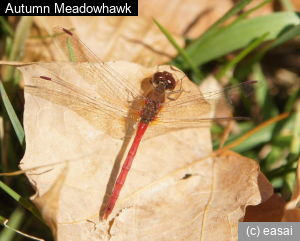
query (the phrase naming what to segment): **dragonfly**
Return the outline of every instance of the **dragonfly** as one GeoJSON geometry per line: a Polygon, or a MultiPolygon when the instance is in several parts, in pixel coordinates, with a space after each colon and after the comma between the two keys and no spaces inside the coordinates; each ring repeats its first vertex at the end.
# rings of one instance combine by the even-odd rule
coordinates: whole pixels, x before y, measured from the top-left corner
{"type": "Polygon", "coordinates": [[[219,107],[230,105],[233,97],[237,92],[248,96],[253,93],[259,81],[249,81],[219,90],[202,94],[201,93],[193,94],[184,89],[183,79],[185,74],[181,78],[167,70],[159,70],[149,76],[150,90],[146,95],[142,93],[108,64],[100,59],[77,37],[71,31],[58,26],[53,29],[54,39],[69,60],[68,62],[81,77],[91,86],[94,91],[90,91],[58,78],[52,78],[45,76],[32,76],[32,85],[25,86],[25,91],[35,96],[40,97],[52,102],[69,108],[88,121],[95,129],[100,130],[114,138],[122,139],[127,136],[134,136],[133,142],[117,179],[105,211],[104,217],[106,221],[113,210],[130,169],[142,138],[147,139],[172,131],[187,128],[195,128],[207,126],[212,122],[220,120],[222,121],[246,119],[241,117],[208,118],[203,116],[214,111],[219,107]]]}

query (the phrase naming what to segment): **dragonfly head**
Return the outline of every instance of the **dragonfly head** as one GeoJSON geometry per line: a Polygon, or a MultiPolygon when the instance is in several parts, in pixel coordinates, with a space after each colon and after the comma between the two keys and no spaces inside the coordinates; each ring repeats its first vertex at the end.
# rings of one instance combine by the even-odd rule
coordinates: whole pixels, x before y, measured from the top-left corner
{"type": "Polygon", "coordinates": [[[168,71],[164,71],[162,72],[156,72],[152,77],[150,80],[151,83],[155,89],[158,89],[162,91],[169,90],[173,91],[176,85],[176,82],[174,78],[171,73],[167,72],[168,71]]]}

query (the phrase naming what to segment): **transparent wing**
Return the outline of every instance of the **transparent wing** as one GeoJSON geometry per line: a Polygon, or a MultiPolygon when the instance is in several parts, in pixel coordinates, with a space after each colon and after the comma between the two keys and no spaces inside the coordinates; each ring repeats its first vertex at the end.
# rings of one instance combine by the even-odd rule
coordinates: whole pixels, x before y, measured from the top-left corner
{"type": "Polygon", "coordinates": [[[212,122],[220,122],[224,121],[225,122],[231,120],[246,120],[250,118],[244,117],[225,117],[223,118],[196,118],[192,119],[192,118],[184,120],[172,119],[159,119],[155,121],[156,122],[150,124],[150,128],[148,128],[143,138],[144,140],[152,138],[172,131],[189,128],[205,128],[210,127],[212,122]]]}
{"type": "Polygon", "coordinates": [[[54,34],[54,38],[57,43],[67,57],[70,61],[70,64],[85,81],[91,85],[98,94],[106,99],[107,98],[119,100],[119,101],[124,103],[130,101],[132,101],[137,98],[143,98],[139,91],[134,88],[129,82],[94,54],[93,54],[91,50],[72,33],[69,31],[61,27],[55,27],[53,30],[54,34]]]}
{"type": "Polygon", "coordinates": [[[227,106],[232,104],[232,100],[236,94],[242,94],[248,96],[252,94],[255,90],[254,86],[260,87],[262,82],[253,81],[249,81],[220,90],[197,95],[188,96],[183,98],[180,98],[174,101],[171,101],[164,103],[161,111],[158,116],[165,121],[169,118],[174,119],[182,119],[186,120],[190,118],[193,123],[195,118],[197,119],[202,116],[208,113],[215,111],[217,107],[227,106]]]}
{"type": "Polygon", "coordinates": [[[25,86],[25,92],[43,98],[53,103],[64,106],[76,112],[80,116],[88,121],[97,129],[105,132],[115,138],[120,139],[127,135],[128,135],[128,125],[133,126],[139,117],[139,111],[128,107],[126,103],[125,105],[117,101],[108,102],[99,97],[96,93],[89,92],[70,83],[62,80],[39,76],[41,77],[32,77],[32,82],[35,86],[25,86]]]}
{"type": "Polygon", "coordinates": [[[243,94],[247,96],[251,95],[255,90],[254,86],[258,87],[262,87],[262,82],[253,81],[249,81],[220,90],[197,95],[188,96],[186,97],[164,103],[162,108],[158,115],[156,120],[153,122],[152,127],[148,129],[145,138],[149,138],[174,130],[187,128],[204,127],[208,127],[213,121],[227,121],[233,119],[237,120],[240,119],[248,119],[243,117],[239,117],[231,118],[227,117],[221,118],[208,118],[205,115],[216,110],[217,108],[230,105],[232,104],[232,100],[236,94],[243,94]]]}

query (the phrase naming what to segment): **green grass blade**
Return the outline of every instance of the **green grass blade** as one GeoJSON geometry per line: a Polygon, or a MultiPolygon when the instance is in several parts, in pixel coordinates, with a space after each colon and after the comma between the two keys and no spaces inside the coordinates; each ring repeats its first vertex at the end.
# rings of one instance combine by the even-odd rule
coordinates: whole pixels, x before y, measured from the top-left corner
{"type": "Polygon", "coordinates": [[[267,49],[266,51],[268,51],[282,44],[295,37],[300,35],[300,25],[298,25],[296,26],[291,28],[287,31],[283,31],[285,32],[277,38],[267,49]]]}
{"type": "Polygon", "coordinates": [[[290,11],[296,11],[294,6],[290,0],[280,0],[280,1],[282,5],[285,9],[285,10],[290,11]]]}
{"type": "Polygon", "coordinates": [[[253,65],[261,60],[267,52],[285,42],[295,37],[300,35],[300,25],[298,25],[294,27],[287,26],[288,30],[286,29],[282,32],[280,34],[276,40],[275,40],[266,47],[260,52],[259,52],[250,59],[243,66],[243,67],[238,69],[237,73],[235,73],[235,77],[239,79],[243,79],[251,72],[252,68],[253,65]]]}
{"type": "Polygon", "coordinates": [[[236,18],[233,22],[221,29],[217,29],[218,25],[220,25],[229,18],[233,16],[242,10],[246,5],[250,3],[251,2],[244,1],[236,3],[231,10],[229,10],[221,19],[223,20],[220,20],[211,27],[201,36],[189,46],[191,52],[197,52],[197,50],[196,49],[200,47],[203,42],[210,39],[214,37],[214,35],[218,35],[222,33],[226,29],[231,27],[237,23],[241,20],[245,18],[250,14],[256,10],[263,6],[269,2],[274,1],[272,0],[266,0],[266,1],[247,11],[236,18]]]}
{"type": "Polygon", "coordinates": [[[296,168],[294,167],[289,167],[289,165],[284,165],[279,168],[274,170],[274,172],[269,172],[265,174],[268,179],[269,180],[283,176],[292,172],[294,172],[295,174],[296,168]]]}
{"type": "Polygon", "coordinates": [[[1,25],[0,25],[3,30],[3,32],[7,33],[10,37],[13,37],[14,36],[14,32],[13,30],[7,21],[4,17],[5,16],[0,16],[0,21],[1,25]]]}
{"type": "Polygon", "coordinates": [[[0,222],[4,227],[4,224],[9,220],[5,218],[0,215],[0,222]]]}
{"type": "Polygon", "coordinates": [[[294,122],[292,140],[290,146],[290,152],[287,158],[287,164],[284,165],[274,170],[270,173],[268,173],[268,177],[273,178],[280,176],[283,176],[284,182],[283,186],[281,190],[281,193],[284,199],[288,199],[292,193],[294,188],[294,186],[296,179],[296,170],[298,162],[300,151],[300,124],[299,126],[300,120],[300,104],[298,103],[296,115],[294,122]]]}
{"type": "Polygon", "coordinates": [[[214,37],[198,46],[198,41],[192,44],[186,48],[186,51],[189,55],[196,65],[201,65],[231,52],[238,50],[247,46],[255,39],[260,37],[267,32],[270,32],[269,36],[264,40],[273,40],[279,37],[286,28],[290,26],[294,26],[300,24],[300,19],[298,13],[288,12],[280,12],[264,16],[257,17],[255,18],[242,20],[228,28],[224,29],[221,34],[214,35],[214,37]]]}
{"type": "Polygon", "coordinates": [[[266,4],[275,0],[267,0],[263,2],[249,10],[243,13],[237,17],[232,24],[234,24],[236,22],[240,21],[240,20],[245,18],[250,14],[258,9],[262,7],[266,4]]]}
{"type": "Polygon", "coordinates": [[[0,188],[6,192],[8,194],[20,204],[25,208],[31,212],[34,215],[41,221],[44,223],[45,223],[40,214],[40,213],[36,207],[28,201],[22,197],[5,184],[4,183],[0,181],[0,188]]]}
{"type": "Polygon", "coordinates": [[[7,228],[2,231],[0,235],[0,241],[9,241],[14,240],[16,233],[17,232],[13,231],[19,229],[23,221],[23,220],[25,213],[24,209],[19,207],[18,208],[14,210],[14,211],[11,216],[10,214],[9,223],[8,221],[9,225],[10,228],[7,228]]]}
{"type": "MultiPolygon", "coordinates": [[[[11,52],[9,56],[9,60],[12,61],[17,61],[20,59],[20,55],[21,53],[26,40],[32,24],[33,17],[31,16],[23,16],[18,24],[15,34],[15,37],[13,43],[11,52]]],[[[9,81],[14,78],[13,77],[14,72],[14,68],[8,65],[7,70],[4,79],[4,81],[9,81]]]]}
{"type": "Polygon", "coordinates": [[[300,152],[300,118],[300,103],[299,101],[296,109],[297,109],[296,117],[294,126],[293,135],[293,139],[291,145],[291,154],[295,156],[299,156],[300,152]]]}
{"type": "Polygon", "coordinates": [[[228,12],[210,27],[199,37],[195,43],[195,45],[199,46],[204,42],[210,38],[210,37],[216,33],[216,31],[215,31],[220,25],[233,16],[239,12],[247,5],[254,0],[239,0],[228,12]]]}
{"type": "Polygon", "coordinates": [[[67,43],[69,54],[70,60],[71,62],[75,62],[76,61],[75,58],[74,52],[73,48],[72,43],[69,37],[67,39],[67,43]]]}
{"type": "MultiPolygon", "coordinates": [[[[255,127],[254,123],[248,122],[249,123],[245,122],[247,123],[239,123],[239,126],[241,130],[241,132],[237,134],[233,134],[229,135],[225,143],[228,143],[233,142],[238,139],[244,135],[248,132],[255,127]]],[[[211,128],[213,134],[217,134],[221,135],[224,131],[224,129],[223,128],[216,125],[212,127],[211,128]]],[[[217,150],[219,148],[220,142],[221,141],[219,138],[213,141],[213,150],[217,150]]]]}
{"type": "Polygon", "coordinates": [[[3,85],[2,81],[0,81],[0,91],[3,102],[9,117],[11,122],[13,126],[19,141],[25,151],[25,134],[21,124],[10,102],[3,85]]]}
{"type": "MultiPolygon", "coordinates": [[[[277,107],[274,102],[274,99],[270,96],[268,86],[267,84],[266,84],[256,91],[256,98],[257,102],[261,109],[261,113],[263,117],[263,120],[267,120],[278,115],[279,111],[277,107]]],[[[265,83],[267,83],[267,80],[259,63],[258,63],[253,66],[253,77],[255,80],[259,80],[265,83]]]]}
{"type": "Polygon", "coordinates": [[[204,77],[203,76],[188,54],[179,46],[171,35],[171,34],[168,33],[164,27],[162,27],[153,17],[153,20],[160,29],[165,35],[168,39],[181,55],[187,62],[190,66],[191,68],[194,72],[199,80],[200,80],[204,77]]]}
{"type": "Polygon", "coordinates": [[[300,91],[299,87],[297,88],[296,86],[296,89],[292,90],[290,94],[286,104],[284,108],[284,112],[291,112],[298,97],[299,95],[300,97],[300,91]]]}
{"type": "MultiPolygon", "coordinates": [[[[24,209],[20,207],[18,207],[13,213],[10,217],[10,219],[9,220],[1,216],[0,217],[0,222],[2,226],[6,227],[0,234],[0,241],[6,241],[13,240],[17,240],[17,238],[14,239],[15,234],[17,233],[21,235],[30,239],[35,240],[44,241],[43,239],[37,238],[33,236],[27,234],[18,230],[20,226],[20,224],[23,220],[23,218],[25,215],[24,209]]],[[[28,220],[25,221],[28,222],[28,220]]],[[[19,235],[18,239],[20,237],[19,235]]]]}
{"type": "MultiPolygon", "coordinates": [[[[288,125],[288,122],[293,122],[295,117],[295,115],[293,114],[287,118],[276,123],[273,123],[269,125],[258,131],[238,145],[234,147],[230,150],[240,153],[251,150],[256,147],[262,144],[270,142],[273,138],[275,136],[279,136],[281,132],[285,125],[288,125]],[[278,128],[279,125],[282,128],[278,128]]],[[[232,140],[225,143],[225,146],[230,144],[231,143],[237,139],[232,140]]]]}
{"type": "Polygon", "coordinates": [[[289,198],[293,191],[295,182],[296,180],[296,170],[298,162],[300,151],[300,124],[299,126],[300,120],[300,103],[297,103],[296,110],[296,117],[294,122],[292,139],[290,147],[290,153],[287,159],[287,163],[285,168],[283,168],[283,174],[280,175],[286,174],[284,176],[284,184],[282,189],[281,192],[284,198],[289,198]]]}
{"type": "Polygon", "coordinates": [[[238,63],[254,49],[266,39],[266,37],[271,33],[267,32],[259,38],[253,42],[247,47],[242,51],[231,61],[222,69],[216,77],[218,79],[220,79],[228,70],[232,68],[238,63]]]}
{"type": "MultiPolygon", "coordinates": [[[[199,52],[201,51],[197,50],[200,46],[201,48],[202,43],[213,38],[218,35],[222,35],[223,31],[224,31],[229,28],[230,28],[237,23],[242,19],[243,19],[248,15],[264,5],[269,2],[274,0],[266,0],[266,1],[251,9],[237,17],[233,22],[226,26],[220,29],[221,28],[216,28],[217,24],[221,24],[222,22],[223,21],[218,21],[214,26],[209,29],[201,36],[190,45],[189,46],[189,50],[191,53],[195,52],[199,52]]],[[[227,20],[227,17],[231,17],[232,16],[244,8],[248,3],[246,2],[242,2],[242,4],[238,4],[238,2],[233,8],[234,10],[231,9],[226,15],[229,13],[229,15],[223,19],[227,20]]],[[[182,62],[182,60],[179,55],[177,60],[176,58],[172,63],[180,63],[181,60],[182,62]]],[[[187,68],[187,66],[183,64],[184,65],[180,67],[182,68],[187,68]]]]}

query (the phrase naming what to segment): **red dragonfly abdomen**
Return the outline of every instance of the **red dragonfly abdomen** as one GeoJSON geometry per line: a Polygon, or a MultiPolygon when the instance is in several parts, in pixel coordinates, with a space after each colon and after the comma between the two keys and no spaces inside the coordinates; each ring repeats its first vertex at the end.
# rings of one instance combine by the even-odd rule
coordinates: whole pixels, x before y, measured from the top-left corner
{"type": "Polygon", "coordinates": [[[139,124],[136,135],[133,142],[126,159],[122,167],[122,170],[117,180],[113,191],[108,204],[105,213],[104,218],[106,221],[108,217],[112,211],[119,196],[121,190],[125,182],[126,178],[131,166],[141,140],[146,130],[149,125],[148,124],[141,121],[139,124]]]}

